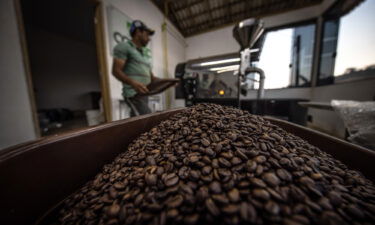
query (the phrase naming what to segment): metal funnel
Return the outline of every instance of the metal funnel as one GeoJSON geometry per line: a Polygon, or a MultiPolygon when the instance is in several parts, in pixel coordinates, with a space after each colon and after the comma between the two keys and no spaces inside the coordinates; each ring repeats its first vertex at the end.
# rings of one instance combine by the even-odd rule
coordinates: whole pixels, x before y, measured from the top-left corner
{"type": "Polygon", "coordinates": [[[253,19],[248,19],[243,21],[236,25],[233,29],[233,36],[237,41],[240,45],[242,50],[246,48],[252,48],[259,38],[260,38],[264,31],[263,21],[256,19],[251,18],[253,19]]]}

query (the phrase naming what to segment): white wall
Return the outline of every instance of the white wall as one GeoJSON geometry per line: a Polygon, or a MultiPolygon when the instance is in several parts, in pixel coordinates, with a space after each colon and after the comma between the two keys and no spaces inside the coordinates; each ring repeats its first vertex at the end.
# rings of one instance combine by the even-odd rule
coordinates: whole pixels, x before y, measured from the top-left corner
{"type": "Polygon", "coordinates": [[[238,52],[240,50],[240,46],[235,40],[232,35],[232,30],[234,25],[220,29],[190,37],[186,38],[187,45],[186,52],[186,60],[196,59],[211,56],[220,55],[228,53],[238,52]]]}
{"type": "MultiPolygon", "coordinates": [[[[163,15],[159,9],[149,0],[103,0],[106,6],[110,4],[121,11],[132,19],[138,19],[143,21],[148,26],[154,29],[155,33],[152,37],[152,45],[153,73],[159,77],[174,77],[174,69],[177,63],[185,61],[185,44],[181,34],[169,22],[167,39],[168,43],[168,74],[164,74],[164,62],[163,47],[161,26],[163,22],[163,15]]],[[[119,117],[119,100],[122,99],[121,93],[122,85],[112,74],[111,70],[112,64],[112,58],[109,49],[108,40],[106,40],[107,46],[107,58],[109,67],[108,69],[110,85],[110,92],[112,100],[112,114],[113,120],[117,120],[119,117]]],[[[106,9],[103,11],[106,29],[106,33],[105,38],[108,39],[108,33],[106,9]]]]}
{"type": "MultiPolygon", "coordinates": [[[[175,69],[177,64],[184,62],[185,62],[185,50],[187,45],[186,44],[185,40],[182,36],[182,35],[178,33],[170,26],[168,26],[168,33],[167,38],[168,48],[168,76],[170,77],[174,77],[175,69]]],[[[168,90],[170,94],[172,100],[171,103],[171,108],[184,107],[185,105],[185,100],[175,99],[175,88],[172,88],[168,90]]]]}
{"type": "Polygon", "coordinates": [[[13,0],[4,0],[0,2],[0,19],[1,23],[0,28],[0,96],[0,149],[16,144],[34,139],[36,138],[36,135],[32,118],[31,103],[28,95],[28,90],[20,43],[20,38],[17,25],[13,0]]]}
{"type": "Polygon", "coordinates": [[[32,65],[32,74],[36,101],[38,109],[65,108],[72,110],[86,110],[92,108],[91,100],[89,92],[96,91],[100,91],[100,79],[97,66],[97,56],[95,46],[89,44],[81,41],[75,40],[59,35],[35,28],[30,32],[29,45],[30,58],[32,65]]]}

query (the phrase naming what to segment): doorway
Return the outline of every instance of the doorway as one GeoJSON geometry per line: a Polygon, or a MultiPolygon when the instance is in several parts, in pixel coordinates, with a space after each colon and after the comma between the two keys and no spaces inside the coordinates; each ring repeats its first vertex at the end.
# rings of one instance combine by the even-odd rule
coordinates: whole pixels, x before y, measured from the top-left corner
{"type": "Polygon", "coordinates": [[[23,21],[30,65],[31,77],[33,85],[33,93],[35,98],[36,112],[38,116],[41,136],[51,135],[105,122],[106,107],[103,107],[102,94],[106,87],[103,83],[99,70],[95,25],[96,1],[82,0],[51,1],[47,0],[20,0],[20,5],[23,21]]]}

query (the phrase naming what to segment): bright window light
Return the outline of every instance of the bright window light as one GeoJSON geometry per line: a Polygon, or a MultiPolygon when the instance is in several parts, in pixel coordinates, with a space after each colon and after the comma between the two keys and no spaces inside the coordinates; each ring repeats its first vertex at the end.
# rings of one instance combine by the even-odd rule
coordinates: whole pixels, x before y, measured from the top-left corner
{"type": "Polygon", "coordinates": [[[212,65],[221,64],[233,62],[239,62],[240,60],[240,58],[232,58],[230,59],[220,60],[207,62],[201,63],[200,62],[199,66],[205,66],[212,65]]]}
{"type": "Polygon", "coordinates": [[[220,73],[232,71],[238,71],[238,68],[229,68],[231,69],[227,69],[216,71],[218,74],[220,73]]]}
{"type": "Polygon", "coordinates": [[[229,70],[234,70],[239,68],[239,65],[230,65],[232,66],[217,67],[209,69],[211,71],[216,71],[227,70],[231,71],[229,70]]]}

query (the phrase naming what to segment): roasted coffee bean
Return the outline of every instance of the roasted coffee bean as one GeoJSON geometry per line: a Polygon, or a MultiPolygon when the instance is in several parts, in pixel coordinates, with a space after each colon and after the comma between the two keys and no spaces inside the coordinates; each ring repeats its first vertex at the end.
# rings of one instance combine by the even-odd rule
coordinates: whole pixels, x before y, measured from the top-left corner
{"type": "Polygon", "coordinates": [[[150,203],[152,204],[148,204],[147,207],[150,211],[156,212],[160,211],[163,207],[163,206],[157,203],[150,203]]]}
{"type": "Polygon", "coordinates": [[[232,139],[230,140],[235,141],[237,139],[237,135],[234,133],[229,133],[228,135],[229,139],[232,139]]]}
{"type": "Polygon", "coordinates": [[[111,187],[109,190],[109,194],[112,199],[116,199],[118,195],[118,193],[115,188],[111,187]]]}
{"type": "Polygon", "coordinates": [[[301,139],[272,124],[265,119],[234,108],[210,104],[201,104],[186,109],[166,119],[148,132],[139,135],[111,164],[105,165],[100,173],[90,182],[66,200],[61,207],[58,220],[53,224],[124,224],[128,225],[135,224],[266,224],[375,224],[375,186],[360,173],[352,170],[336,159],[301,139]]]}
{"type": "Polygon", "coordinates": [[[214,134],[213,133],[210,137],[213,143],[214,142],[219,142],[221,140],[219,136],[220,135],[214,134]]]}
{"type": "Polygon", "coordinates": [[[189,176],[190,179],[194,181],[198,180],[200,177],[200,172],[197,170],[191,170],[189,176]]]}
{"type": "Polygon", "coordinates": [[[218,174],[221,179],[222,182],[227,182],[230,178],[231,180],[231,175],[232,175],[231,171],[228,169],[221,168],[216,170],[218,174]]]}
{"type": "Polygon", "coordinates": [[[296,214],[297,215],[294,215],[291,217],[293,220],[302,224],[310,224],[310,220],[306,217],[305,216],[296,214]]]}
{"type": "Polygon", "coordinates": [[[167,215],[166,213],[167,218],[172,219],[176,218],[179,214],[178,210],[176,209],[170,209],[167,211],[167,215]]]}
{"type": "Polygon", "coordinates": [[[257,163],[256,162],[252,160],[248,160],[246,164],[246,169],[247,167],[248,172],[253,172],[255,171],[257,167],[257,163]]]}
{"type": "Polygon", "coordinates": [[[359,209],[356,205],[352,204],[351,204],[349,205],[348,205],[346,209],[347,209],[347,212],[356,217],[361,219],[364,218],[364,215],[361,209],[359,209]]]}
{"type": "Polygon", "coordinates": [[[168,174],[164,179],[164,184],[169,187],[172,186],[176,185],[177,184],[179,180],[178,176],[174,173],[170,173],[172,174],[168,174]]]}
{"type": "Polygon", "coordinates": [[[286,181],[290,181],[292,180],[292,176],[291,175],[287,170],[283,169],[277,169],[276,172],[277,176],[281,179],[286,181]]]}
{"type": "Polygon", "coordinates": [[[210,198],[206,200],[205,205],[210,213],[215,216],[219,216],[220,215],[220,211],[218,207],[215,204],[212,199],[211,200],[210,198]]]}
{"type": "Polygon", "coordinates": [[[246,180],[239,182],[237,186],[239,187],[237,188],[246,189],[250,186],[250,183],[247,181],[246,180]]]}
{"type": "Polygon", "coordinates": [[[207,147],[208,146],[210,145],[210,141],[206,138],[202,138],[201,142],[203,146],[207,147]]]}
{"type": "Polygon", "coordinates": [[[146,174],[145,179],[146,183],[151,186],[156,185],[157,181],[157,175],[155,174],[146,174]]]}
{"type": "Polygon", "coordinates": [[[118,182],[114,184],[114,186],[117,190],[121,190],[125,188],[125,185],[122,183],[118,182]]]}
{"type": "Polygon", "coordinates": [[[144,197],[144,195],[142,194],[140,194],[135,198],[134,203],[136,205],[140,205],[140,204],[142,201],[144,197]]]}
{"type": "Polygon", "coordinates": [[[315,183],[312,179],[306,176],[304,176],[299,179],[299,180],[302,184],[307,186],[310,185],[314,185],[315,183]]]}
{"type": "Polygon", "coordinates": [[[176,196],[170,199],[167,203],[168,207],[172,208],[176,208],[180,206],[181,205],[183,201],[183,197],[180,195],[176,195],[176,196]]]}
{"type": "Polygon", "coordinates": [[[269,213],[273,215],[278,215],[280,211],[280,208],[277,203],[276,203],[272,201],[268,201],[265,205],[265,210],[269,213]]]}
{"type": "Polygon", "coordinates": [[[200,201],[203,201],[208,198],[210,197],[208,188],[205,186],[201,186],[203,187],[200,187],[198,191],[196,197],[197,195],[197,199],[200,201]]]}
{"type": "Polygon", "coordinates": [[[219,155],[221,156],[227,160],[229,161],[230,160],[235,156],[233,155],[232,151],[227,151],[229,152],[223,152],[219,155]]]}
{"type": "Polygon", "coordinates": [[[237,157],[233,157],[230,162],[231,162],[232,165],[236,165],[241,164],[242,160],[241,159],[237,157]]]}
{"type": "Polygon", "coordinates": [[[231,163],[226,159],[224,158],[220,158],[218,159],[219,165],[220,165],[224,167],[231,167],[231,163]]]}
{"type": "Polygon", "coordinates": [[[204,153],[211,157],[214,157],[216,153],[215,154],[215,150],[214,152],[211,148],[206,148],[204,151],[204,153]]]}
{"type": "Polygon", "coordinates": [[[249,217],[248,206],[246,202],[241,202],[240,209],[240,215],[243,221],[248,221],[249,219],[249,217]]]}
{"type": "Polygon", "coordinates": [[[180,185],[180,189],[185,193],[191,195],[194,193],[193,189],[197,188],[192,184],[194,183],[188,182],[189,183],[180,185]]]}
{"type": "MultiPolygon", "coordinates": [[[[247,160],[248,159],[247,155],[246,155],[244,150],[240,148],[236,148],[236,152],[235,152],[237,156],[243,160],[247,160]]],[[[241,160],[236,160],[239,161],[241,160]]]]}
{"type": "Polygon", "coordinates": [[[212,169],[212,167],[208,166],[206,166],[202,168],[202,174],[205,175],[209,175],[211,173],[212,169]]]}
{"type": "Polygon", "coordinates": [[[267,147],[265,143],[261,142],[260,145],[261,150],[266,151],[267,151],[267,147]]]}
{"type": "Polygon", "coordinates": [[[155,160],[153,156],[148,156],[147,158],[146,156],[146,161],[149,165],[153,166],[157,164],[156,163],[155,160]]]}
{"type": "Polygon", "coordinates": [[[262,165],[258,165],[256,169],[255,174],[257,176],[261,176],[259,175],[263,174],[264,170],[264,167],[262,165]]]}
{"type": "Polygon", "coordinates": [[[335,191],[332,191],[328,193],[328,198],[329,198],[332,205],[334,206],[338,206],[342,203],[342,199],[339,193],[335,191]]]}
{"type": "Polygon", "coordinates": [[[116,217],[120,211],[120,206],[118,204],[114,204],[112,205],[111,205],[108,209],[107,213],[108,217],[116,217]]]}
{"type": "Polygon", "coordinates": [[[199,218],[199,214],[194,214],[190,215],[186,215],[184,218],[184,223],[190,225],[196,224],[199,218]]]}
{"type": "Polygon", "coordinates": [[[250,180],[251,184],[255,187],[265,188],[267,186],[265,182],[263,180],[256,178],[250,178],[250,180]]]}
{"type": "Polygon", "coordinates": [[[193,155],[189,157],[190,164],[191,163],[193,164],[199,161],[200,159],[200,157],[196,155],[193,155]]]}
{"type": "Polygon", "coordinates": [[[269,136],[274,138],[279,141],[283,138],[282,137],[275,133],[270,133],[269,136]]]}
{"type": "Polygon", "coordinates": [[[180,168],[178,172],[178,177],[179,175],[180,179],[186,179],[189,175],[189,168],[185,166],[184,166],[180,168]]]}
{"type": "Polygon", "coordinates": [[[257,188],[258,189],[253,189],[253,193],[252,191],[254,197],[257,198],[264,200],[268,200],[270,199],[270,195],[265,189],[261,189],[257,188]]]}
{"type": "Polygon", "coordinates": [[[215,147],[215,151],[217,152],[221,152],[222,148],[222,146],[219,142],[215,147]]]}
{"type": "Polygon", "coordinates": [[[209,185],[209,187],[211,192],[215,194],[220,194],[222,191],[220,183],[216,181],[215,181],[213,182],[209,185]]]}
{"type": "Polygon", "coordinates": [[[222,208],[222,212],[226,213],[227,214],[233,214],[238,212],[239,210],[239,206],[234,204],[230,204],[228,205],[227,205],[222,208]]]}
{"type": "Polygon", "coordinates": [[[228,192],[228,196],[230,200],[230,201],[234,202],[238,202],[240,199],[240,194],[238,190],[238,189],[235,188],[233,189],[228,192]]]}
{"type": "Polygon", "coordinates": [[[311,173],[311,178],[315,180],[319,180],[323,178],[323,175],[319,173],[313,173],[312,175],[311,173]]]}
{"type": "Polygon", "coordinates": [[[273,173],[265,173],[263,176],[264,181],[271,186],[276,186],[280,184],[280,181],[278,177],[273,173]]]}
{"type": "Polygon", "coordinates": [[[271,188],[266,188],[267,192],[270,193],[271,197],[275,199],[276,200],[280,201],[284,201],[285,199],[281,196],[282,195],[278,193],[275,189],[271,188]]]}
{"type": "Polygon", "coordinates": [[[254,158],[254,159],[258,164],[262,164],[263,163],[267,161],[265,160],[267,160],[265,156],[261,155],[254,158]]]}
{"type": "Polygon", "coordinates": [[[227,204],[229,203],[229,199],[223,194],[214,194],[210,196],[212,197],[211,198],[216,202],[220,204],[227,204]]]}

